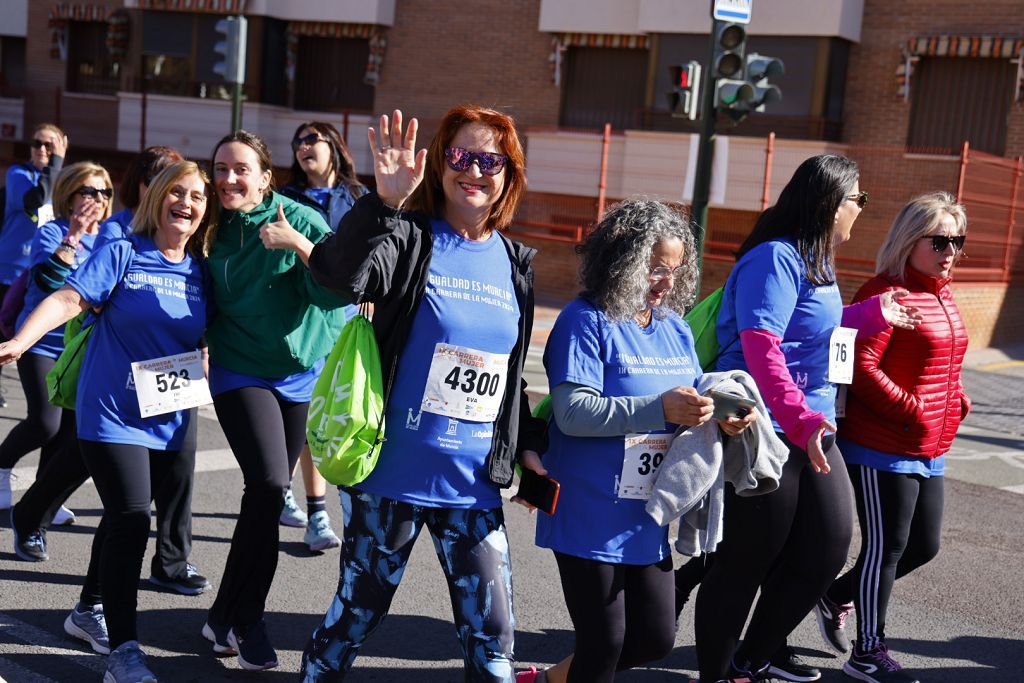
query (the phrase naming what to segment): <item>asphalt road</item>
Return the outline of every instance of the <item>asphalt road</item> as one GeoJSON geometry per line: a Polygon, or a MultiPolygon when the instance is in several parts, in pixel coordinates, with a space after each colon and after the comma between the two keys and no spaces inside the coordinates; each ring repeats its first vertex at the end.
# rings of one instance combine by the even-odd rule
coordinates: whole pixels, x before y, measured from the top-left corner
{"type": "MultiPolygon", "coordinates": [[[[949,459],[943,546],[938,559],[898,583],[889,613],[889,645],[899,661],[929,682],[1024,681],[1024,445],[1019,421],[1005,415],[1024,406],[1024,363],[1005,359],[967,374],[979,417],[968,422],[949,459]]],[[[153,669],[162,681],[295,680],[301,650],[332,596],[337,580],[337,550],[314,557],[304,548],[301,529],[282,528],[280,564],[267,607],[269,631],[280,657],[280,668],[257,674],[241,671],[234,659],[216,659],[199,633],[214,594],[186,597],[151,590],[143,580],[139,594],[139,633],[153,669]]],[[[50,532],[48,563],[25,563],[14,558],[7,511],[0,514],[0,677],[9,682],[98,681],[105,660],[62,632],[63,618],[76,601],[92,535],[102,510],[91,482],[74,494],[69,504],[79,517],[75,525],[50,532]]],[[[451,620],[446,588],[429,540],[420,538],[388,618],[368,642],[347,680],[384,682],[463,681],[461,658],[451,620]]],[[[551,665],[570,652],[574,641],[551,554],[533,546],[534,520],[523,508],[505,505],[513,557],[517,624],[516,654],[523,664],[551,665]]],[[[194,563],[216,583],[221,575],[241,491],[241,479],[211,411],[204,411],[200,428],[200,450],[194,504],[194,563]]],[[[651,668],[623,673],[617,679],[625,682],[686,681],[696,668],[691,605],[684,612],[673,655],[651,668]]],[[[826,652],[812,618],[807,618],[791,640],[800,653],[825,670],[823,682],[849,680],[838,670],[842,662],[826,652]]],[[[0,438],[25,412],[11,368],[4,368],[4,384],[12,404],[0,412],[0,438]]],[[[15,496],[32,481],[36,459],[35,453],[18,464],[15,496]]],[[[336,530],[341,525],[337,496],[329,496],[329,507],[336,530]]],[[[301,481],[295,480],[296,497],[302,501],[301,481]]]]}

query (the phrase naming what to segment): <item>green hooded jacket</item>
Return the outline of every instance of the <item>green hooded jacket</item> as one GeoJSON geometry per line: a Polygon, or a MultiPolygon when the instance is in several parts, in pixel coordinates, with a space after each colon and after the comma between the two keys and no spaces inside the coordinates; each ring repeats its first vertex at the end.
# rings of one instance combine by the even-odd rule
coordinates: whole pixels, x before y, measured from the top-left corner
{"type": "Polygon", "coordinates": [[[285,216],[293,228],[315,244],[332,233],[321,215],[311,208],[271,191],[260,205],[248,212],[224,211],[207,260],[212,278],[216,313],[206,335],[212,361],[232,371],[248,375],[275,379],[306,371],[329,353],[339,335],[344,320],[342,308],[348,302],[338,294],[314,282],[309,270],[292,250],[266,249],[259,237],[259,228],[277,219],[277,206],[283,204],[285,216]]]}

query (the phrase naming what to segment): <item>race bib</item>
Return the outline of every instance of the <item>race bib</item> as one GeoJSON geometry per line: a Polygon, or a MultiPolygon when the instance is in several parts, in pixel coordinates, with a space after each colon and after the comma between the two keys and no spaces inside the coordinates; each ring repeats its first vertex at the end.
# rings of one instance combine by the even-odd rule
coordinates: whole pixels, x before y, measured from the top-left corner
{"type": "Polygon", "coordinates": [[[493,354],[461,346],[439,343],[435,347],[421,405],[423,411],[471,421],[491,422],[496,419],[504,394],[508,368],[509,354],[493,354]]]}
{"type": "Polygon", "coordinates": [[[619,482],[618,497],[624,499],[647,500],[651,494],[656,474],[669,448],[673,435],[667,432],[666,434],[629,434],[624,437],[624,451],[623,464],[619,482]]]}
{"type": "Polygon", "coordinates": [[[41,206],[37,210],[37,218],[36,222],[38,228],[54,220],[54,210],[52,204],[46,204],[41,206]]]}
{"type": "Polygon", "coordinates": [[[132,363],[131,366],[141,417],[148,417],[183,410],[213,402],[201,362],[201,352],[196,350],[181,354],[132,363]]]}
{"type": "Polygon", "coordinates": [[[853,378],[854,362],[854,347],[857,330],[852,328],[836,327],[830,337],[829,350],[828,381],[838,384],[850,384],[853,378]]]}

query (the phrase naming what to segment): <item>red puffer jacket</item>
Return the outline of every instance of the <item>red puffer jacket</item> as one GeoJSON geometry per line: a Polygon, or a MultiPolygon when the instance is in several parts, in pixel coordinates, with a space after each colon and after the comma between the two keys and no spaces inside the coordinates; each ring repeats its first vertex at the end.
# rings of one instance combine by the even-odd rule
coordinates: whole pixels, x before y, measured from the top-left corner
{"type": "Polygon", "coordinates": [[[961,381],[961,367],[968,344],[968,337],[949,285],[950,280],[927,276],[908,267],[905,283],[892,276],[879,275],[863,285],[854,298],[855,302],[901,286],[911,292],[901,302],[919,308],[923,321],[914,331],[893,328],[857,341],[854,379],[849,389],[845,417],[840,427],[840,436],[861,445],[887,453],[933,458],[948,452],[961,422],[970,410],[970,403],[961,381]]]}

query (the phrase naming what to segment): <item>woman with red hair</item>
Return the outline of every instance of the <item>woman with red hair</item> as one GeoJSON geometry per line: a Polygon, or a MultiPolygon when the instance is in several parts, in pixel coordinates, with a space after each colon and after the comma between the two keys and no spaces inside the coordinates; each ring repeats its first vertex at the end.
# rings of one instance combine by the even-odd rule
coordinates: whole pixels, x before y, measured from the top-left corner
{"type": "Polygon", "coordinates": [[[500,490],[511,485],[516,459],[531,469],[540,469],[538,450],[544,424],[531,418],[522,386],[522,369],[533,318],[533,251],[498,232],[509,224],[525,189],[524,154],[511,118],[494,110],[462,105],[447,112],[428,150],[416,150],[417,120],[412,119],[403,135],[401,111],[380,118],[379,130],[369,129],[369,141],[374,152],[377,193],[359,198],[336,233],[314,247],[308,261],[315,280],[358,302],[374,302],[373,324],[380,352],[384,380],[386,439],[376,468],[364,482],[341,490],[345,521],[338,592],[304,652],[301,670],[305,681],[334,680],[350,668],[363,642],[386,615],[418,535],[424,528],[429,532],[446,578],[469,681],[514,682],[511,568],[500,490]]]}

